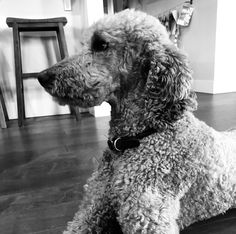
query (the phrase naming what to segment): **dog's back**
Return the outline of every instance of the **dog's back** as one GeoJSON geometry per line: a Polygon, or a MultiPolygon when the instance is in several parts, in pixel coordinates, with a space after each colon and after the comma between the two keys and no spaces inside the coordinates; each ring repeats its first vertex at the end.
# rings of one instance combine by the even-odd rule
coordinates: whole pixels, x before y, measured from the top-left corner
{"type": "Polygon", "coordinates": [[[189,127],[188,128],[193,130],[186,134],[186,142],[192,142],[189,146],[189,151],[191,155],[190,159],[197,170],[197,174],[188,190],[181,200],[180,215],[178,221],[181,228],[185,227],[196,221],[206,219],[224,212],[236,206],[236,130],[232,130],[223,132],[219,132],[208,126],[203,122],[193,117],[189,127]]]}

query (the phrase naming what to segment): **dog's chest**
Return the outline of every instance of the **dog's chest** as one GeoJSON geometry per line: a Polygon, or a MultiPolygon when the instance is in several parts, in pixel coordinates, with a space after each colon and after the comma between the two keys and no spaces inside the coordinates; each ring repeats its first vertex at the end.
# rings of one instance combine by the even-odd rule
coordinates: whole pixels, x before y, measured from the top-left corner
{"type": "Polygon", "coordinates": [[[111,180],[112,188],[119,193],[123,193],[125,191],[144,189],[146,187],[160,187],[167,191],[171,191],[175,193],[179,193],[179,189],[183,189],[183,181],[186,180],[189,174],[188,155],[188,148],[182,144],[179,140],[171,135],[167,135],[163,136],[159,134],[153,135],[142,140],[140,147],[134,149],[130,149],[121,154],[117,155],[111,154],[110,163],[109,163],[112,171],[111,176],[111,180]]]}

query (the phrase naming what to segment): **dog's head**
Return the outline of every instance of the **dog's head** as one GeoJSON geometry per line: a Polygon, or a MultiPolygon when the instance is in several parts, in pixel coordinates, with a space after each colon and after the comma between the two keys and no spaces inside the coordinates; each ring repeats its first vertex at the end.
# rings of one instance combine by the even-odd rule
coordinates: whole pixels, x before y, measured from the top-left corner
{"type": "Polygon", "coordinates": [[[62,61],[39,74],[39,81],[46,90],[60,102],[83,107],[90,107],[101,104],[104,100],[111,104],[114,113],[122,115],[139,115],[148,122],[156,121],[156,125],[160,124],[160,121],[170,123],[178,119],[185,110],[193,110],[196,106],[195,96],[191,91],[191,75],[186,58],[171,42],[165,29],[157,19],[144,13],[131,10],[125,10],[125,11],[106,17],[98,22],[88,29],[86,40],[82,43],[82,50],[80,54],[62,61]]]}

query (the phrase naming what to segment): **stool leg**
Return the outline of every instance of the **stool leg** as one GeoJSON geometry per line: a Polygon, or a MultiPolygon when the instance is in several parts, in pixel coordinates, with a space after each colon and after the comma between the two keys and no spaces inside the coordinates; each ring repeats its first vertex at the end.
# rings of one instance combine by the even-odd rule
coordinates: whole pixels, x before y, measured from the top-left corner
{"type": "Polygon", "coordinates": [[[7,108],[6,107],[4,98],[3,93],[1,87],[0,88],[0,103],[1,103],[4,116],[5,120],[8,121],[9,121],[9,117],[7,112],[7,108]]]}
{"type": "Polygon", "coordinates": [[[61,24],[60,22],[58,25],[57,35],[59,47],[61,58],[64,59],[66,57],[68,57],[68,51],[66,43],[64,31],[62,22],[61,24]]]}
{"type": "Polygon", "coordinates": [[[0,124],[1,128],[7,128],[7,126],[5,117],[3,109],[2,102],[0,102],[0,124]]]}
{"type": "Polygon", "coordinates": [[[79,107],[69,106],[71,114],[75,116],[76,120],[79,121],[81,117],[80,110],[79,112],[79,107]]]}
{"type": "Polygon", "coordinates": [[[25,108],[24,99],[23,88],[22,69],[21,51],[20,42],[20,37],[18,28],[17,24],[14,24],[13,27],[13,38],[14,48],[15,66],[16,86],[17,99],[18,119],[18,124],[20,128],[23,125],[25,117],[25,108]]]}

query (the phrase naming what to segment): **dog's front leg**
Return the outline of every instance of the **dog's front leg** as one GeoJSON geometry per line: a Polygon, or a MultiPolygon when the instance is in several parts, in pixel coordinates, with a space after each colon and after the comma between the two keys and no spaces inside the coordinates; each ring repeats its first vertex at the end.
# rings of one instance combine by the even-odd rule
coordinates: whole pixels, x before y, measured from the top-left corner
{"type": "Polygon", "coordinates": [[[101,233],[102,227],[101,219],[103,219],[103,213],[105,214],[106,210],[106,206],[105,202],[107,202],[106,195],[107,178],[100,175],[103,174],[96,170],[86,183],[85,188],[85,193],[82,201],[79,208],[72,221],[68,223],[67,230],[63,234],[80,234],[97,233],[101,233]]]}
{"type": "Polygon", "coordinates": [[[151,188],[140,194],[132,193],[123,203],[120,207],[119,214],[119,222],[122,228],[123,233],[128,234],[142,233],[143,234],[178,234],[179,230],[176,222],[179,212],[179,200],[174,198],[171,194],[165,194],[161,195],[160,192],[153,191],[151,188]]]}

